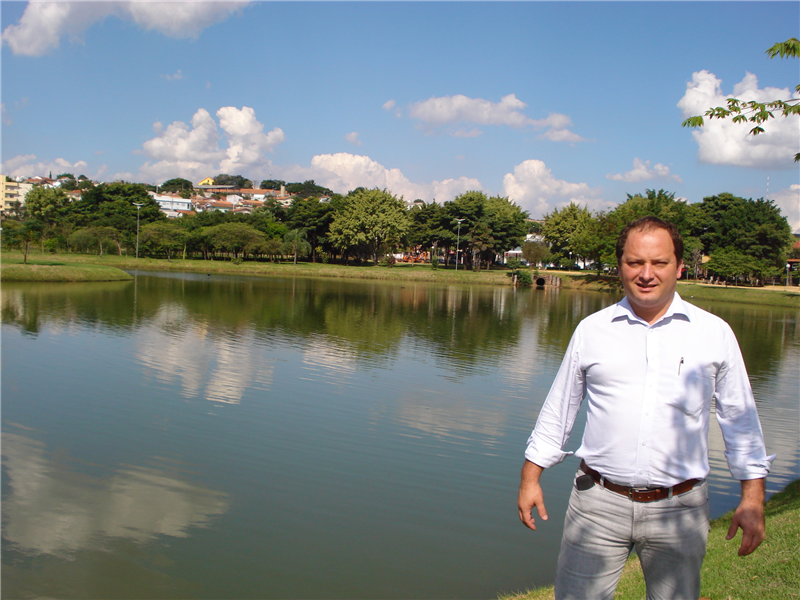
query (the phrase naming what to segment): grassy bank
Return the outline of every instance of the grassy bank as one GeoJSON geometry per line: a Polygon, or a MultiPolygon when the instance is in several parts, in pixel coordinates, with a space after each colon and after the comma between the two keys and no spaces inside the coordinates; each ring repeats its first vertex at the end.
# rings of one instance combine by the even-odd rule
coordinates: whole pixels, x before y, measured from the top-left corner
{"type": "MultiPolygon", "coordinates": [[[[707,555],[702,568],[702,587],[701,596],[710,600],[741,600],[755,598],[759,600],[786,600],[800,597],[800,511],[800,479],[786,486],[785,490],[771,497],[765,507],[767,538],[754,553],[746,557],[738,557],[737,552],[741,539],[741,531],[732,541],[725,540],[732,516],[732,512],[712,521],[708,540],[707,555]]],[[[633,555],[626,565],[615,596],[615,600],[642,600],[646,597],[644,579],[637,558],[633,555]]],[[[500,600],[550,600],[554,598],[552,586],[530,591],[524,594],[500,596],[500,600]]]]}
{"type": "Polygon", "coordinates": [[[22,264],[22,259],[14,257],[8,258],[4,256],[0,270],[0,280],[5,282],[16,281],[41,282],[76,282],[109,281],[125,281],[134,279],[131,275],[116,267],[107,265],[81,264],[70,261],[54,260],[33,260],[29,259],[27,264],[22,264]]]}
{"type": "MultiPolygon", "coordinates": [[[[390,268],[367,264],[360,266],[300,262],[296,266],[289,262],[257,262],[247,261],[237,265],[228,260],[197,260],[136,258],[112,255],[105,256],[74,254],[41,256],[34,254],[28,263],[105,266],[128,270],[176,271],[254,276],[311,277],[342,278],[364,280],[413,281],[446,284],[495,285],[510,286],[511,281],[504,266],[476,272],[463,268],[443,267],[433,270],[429,264],[398,264],[390,268]]],[[[783,289],[710,286],[680,282],[678,290],[683,297],[707,300],[770,305],[791,308],[800,308],[800,291],[796,287],[789,291],[783,289]]],[[[609,292],[623,294],[618,277],[583,272],[541,271],[539,275],[559,277],[563,289],[609,292]]],[[[22,254],[6,252],[2,260],[4,266],[10,263],[22,263],[22,254]]]]}
{"type": "Polygon", "coordinates": [[[796,286],[788,289],[782,286],[757,288],[713,286],[693,283],[679,283],[678,292],[683,297],[689,299],[698,299],[725,302],[760,304],[800,309],[800,292],[796,286]]]}

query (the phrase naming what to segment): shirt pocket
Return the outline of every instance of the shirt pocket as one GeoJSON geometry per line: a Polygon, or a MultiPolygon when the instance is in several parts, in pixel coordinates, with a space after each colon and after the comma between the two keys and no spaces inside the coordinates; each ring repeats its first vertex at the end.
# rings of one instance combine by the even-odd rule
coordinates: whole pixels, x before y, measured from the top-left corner
{"type": "Polygon", "coordinates": [[[716,370],[713,365],[707,365],[682,357],[678,363],[678,367],[675,372],[673,390],[668,403],[687,415],[696,416],[709,405],[715,389],[716,370]]]}

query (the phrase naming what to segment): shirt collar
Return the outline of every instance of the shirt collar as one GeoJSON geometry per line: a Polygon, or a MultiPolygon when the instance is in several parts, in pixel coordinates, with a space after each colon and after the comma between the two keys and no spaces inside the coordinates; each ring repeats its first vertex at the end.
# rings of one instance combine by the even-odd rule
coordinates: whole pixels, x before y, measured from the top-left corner
{"type": "MultiPolygon", "coordinates": [[[[687,305],[675,291],[673,299],[667,311],[654,325],[664,320],[678,316],[688,321],[691,321],[690,312],[687,305]]],[[[649,326],[644,320],[637,316],[626,296],[619,302],[615,306],[612,316],[612,321],[624,318],[629,320],[643,323],[649,326]]]]}

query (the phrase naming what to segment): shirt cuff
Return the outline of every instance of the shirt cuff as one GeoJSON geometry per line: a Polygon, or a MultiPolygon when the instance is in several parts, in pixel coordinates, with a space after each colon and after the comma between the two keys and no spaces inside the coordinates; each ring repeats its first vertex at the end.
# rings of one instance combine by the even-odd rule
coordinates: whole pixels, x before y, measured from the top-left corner
{"type": "Polygon", "coordinates": [[[534,463],[544,468],[549,468],[561,462],[567,457],[573,454],[573,452],[564,452],[560,448],[548,447],[539,440],[538,443],[531,442],[526,449],[525,454],[525,458],[529,461],[534,463]]]}
{"type": "Polygon", "coordinates": [[[761,458],[731,455],[725,451],[725,456],[728,463],[729,469],[734,479],[741,480],[746,480],[762,478],[766,477],[770,470],[773,461],[776,457],[776,454],[761,458]]]}

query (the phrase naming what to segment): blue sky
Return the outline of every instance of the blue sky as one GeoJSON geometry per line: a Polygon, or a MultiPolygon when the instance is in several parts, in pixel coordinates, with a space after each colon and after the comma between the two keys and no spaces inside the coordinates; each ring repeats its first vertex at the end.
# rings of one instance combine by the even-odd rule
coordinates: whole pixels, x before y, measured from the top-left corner
{"type": "Polygon", "coordinates": [[[140,2],[32,3],[3,1],[2,6],[2,173],[16,176],[68,172],[106,181],[117,179],[155,183],[179,176],[195,181],[222,171],[255,179],[314,180],[342,194],[359,185],[386,188],[408,200],[445,201],[471,188],[510,197],[536,218],[571,201],[602,211],[647,188],[665,189],[692,202],[724,191],[755,198],[768,196],[780,205],[795,230],[800,230],[800,182],[793,156],[800,145],[800,118],[773,120],[763,136],[749,138],[746,126],[716,121],[695,132],[680,127],[682,120],[735,94],[746,99],[790,98],[799,79],[797,59],[770,60],[763,52],[776,42],[799,36],[800,6],[797,2],[560,2],[318,2],[140,2]]]}

